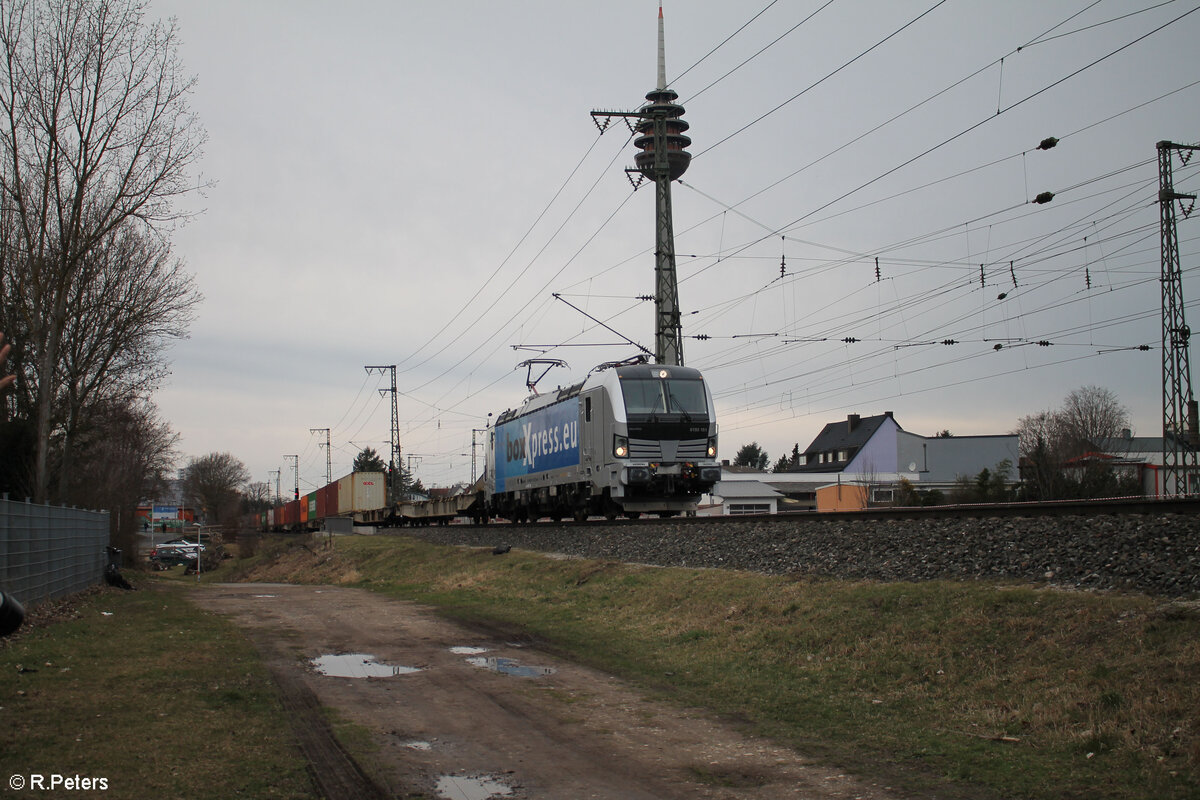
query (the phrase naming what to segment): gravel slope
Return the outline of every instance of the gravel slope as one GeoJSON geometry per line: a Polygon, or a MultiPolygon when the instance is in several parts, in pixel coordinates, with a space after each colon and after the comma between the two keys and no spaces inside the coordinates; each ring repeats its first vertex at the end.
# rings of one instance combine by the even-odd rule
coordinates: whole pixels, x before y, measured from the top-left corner
{"type": "Polygon", "coordinates": [[[943,579],[992,579],[1027,580],[1094,589],[1120,589],[1174,597],[1200,596],[1200,516],[1175,514],[1131,515],[1095,517],[1029,517],[921,520],[753,519],[717,525],[696,525],[672,520],[640,525],[496,524],[482,528],[455,525],[443,528],[405,529],[405,533],[436,543],[488,547],[503,545],[543,552],[671,566],[738,569],[773,574],[809,574],[841,578],[904,581],[943,579]]]}

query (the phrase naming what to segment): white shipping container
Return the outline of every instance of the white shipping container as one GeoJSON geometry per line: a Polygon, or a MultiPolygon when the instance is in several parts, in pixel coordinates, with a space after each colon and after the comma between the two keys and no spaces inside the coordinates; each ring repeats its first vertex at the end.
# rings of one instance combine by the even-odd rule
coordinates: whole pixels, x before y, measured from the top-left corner
{"type": "Polygon", "coordinates": [[[381,472],[357,472],[346,476],[338,480],[338,507],[337,511],[339,515],[354,512],[373,510],[386,507],[386,485],[385,474],[381,472]]]}

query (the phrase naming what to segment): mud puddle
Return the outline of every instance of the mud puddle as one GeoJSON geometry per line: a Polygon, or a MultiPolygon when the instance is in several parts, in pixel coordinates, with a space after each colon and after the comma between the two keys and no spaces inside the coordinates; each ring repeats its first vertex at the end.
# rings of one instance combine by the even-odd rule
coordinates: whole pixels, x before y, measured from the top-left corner
{"type": "Polygon", "coordinates": [[[556,674],[557,670],[555,667],[524,665],[513,659],[500,657],[492,657],[478,656],[465,659],[471,665],[495,672],[518,677],[537,677],[556,674]]]}
{"type": "Polygon", "coordinates": [[[452,775],[444,775],[439,778],[436,787],[438,797],[450,800],[487,800],[491,798],[511,795],[513,791],[511,787],[492,777],[475,777],[452,775]]]}
{"type": "Polygon", "coordinates": [[[423,671],[420,668],[396,665],[378,662],[374,655],[359,653],[324,655],[309,661],[320,674],[333,677],[359,678],[390,677],[423,671]]]}

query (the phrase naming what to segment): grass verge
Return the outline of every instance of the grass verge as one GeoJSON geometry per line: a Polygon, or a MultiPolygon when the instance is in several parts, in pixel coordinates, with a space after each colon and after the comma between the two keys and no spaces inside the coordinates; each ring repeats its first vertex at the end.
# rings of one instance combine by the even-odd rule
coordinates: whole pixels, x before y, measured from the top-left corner
{"type": "Polygon", "coordinates": [[[1129,595],[1087,593],[978,582],[882,583],[797,579],[713,570],[664,569],[586,560],[562,560],[518,551],[496,558],[487,550],[438,547],[403,537],[346,537],[331,551],[293,548],[282,556],[259,558],[247,575],[257,579],[352,583],[432,605],[463,621],[527,632],[565,654],[675,698],[743,721],[756,731],[848,769],[923,792],[936,784],[966,797],[1091,798],[1184,798],[1200,796],[1200,610],[1197,605],[1129,595]]]}
{"type": "Polygon", "coordinates": [[[0,643],[0,779],[5,782],[5,797],[63,796],[36,790],[13,791],[10,776],[42,775],[47,786],[54,776],[106,779],[105,798],[194,797],[315,798],[303,759],[294,745],[272,682],[252,647],[229,622],[187,603],[185,588],[129,574],[139,592],[104,589],[84,595],[65,617],[0,643]]]}

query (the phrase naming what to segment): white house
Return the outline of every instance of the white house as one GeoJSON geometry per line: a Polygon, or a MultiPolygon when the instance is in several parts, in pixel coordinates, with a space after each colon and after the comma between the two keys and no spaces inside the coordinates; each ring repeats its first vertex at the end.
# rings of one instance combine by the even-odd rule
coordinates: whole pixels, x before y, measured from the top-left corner
{"type": "Polygon", "coordinates": [[[818,489],[848,484],[869,486],[871,502],[890,503],[901,478],[926,489],[951,489],[959,477],[973,477],[986,468],[992,470],[1007,460],[1015,477],[1019,456],[1017,435],[925,437],[902,430],[890,411],[870,418],[851,413],[846,420],[827,424],[802,454],[799,468],[781,473],[765,473],[726,465],[713,494],[742,509],[753,507],[755,511],[818,510],[818,489]]]}

